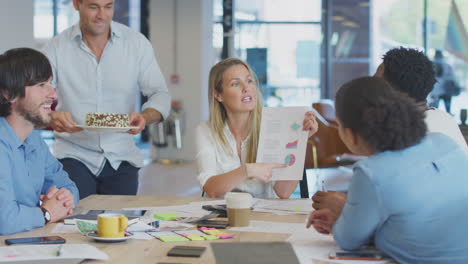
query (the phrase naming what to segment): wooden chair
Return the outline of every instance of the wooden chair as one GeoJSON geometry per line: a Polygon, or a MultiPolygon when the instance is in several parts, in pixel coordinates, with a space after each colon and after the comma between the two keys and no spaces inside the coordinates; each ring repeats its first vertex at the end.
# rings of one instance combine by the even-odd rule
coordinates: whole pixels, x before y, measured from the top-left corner
{"type": "Polygon", "coordinates": [[[335,112],[333,104],[330,102],[326,101],[322,102],[314,103],[312,107],[316,110],[316,114],[319,127],[317,133],[309,139],[306,154],[305,168],[320,168],[335,167],[352,164],[354,162],[347,159],[341,159],[342,154],[351,153],[339,136],[338,131],[338,126],[335,117],[335,112]]]}
{"type": "Polygon", "coordinates": [[[335,167],[352,164],[356,160],[350,159],[342,159],[342,154],[351,153],[339,136],[338,131],[338,127],[335,116],[335,109],[332,101],[328,100],[315,103],[312,105],[316,113],[318,124],[318,130],[308,141],[306,152],[303,180],[300,182],[301,198],[309,198],[306,171],[307,169],[318,168],[324,168],[335,167]]]}

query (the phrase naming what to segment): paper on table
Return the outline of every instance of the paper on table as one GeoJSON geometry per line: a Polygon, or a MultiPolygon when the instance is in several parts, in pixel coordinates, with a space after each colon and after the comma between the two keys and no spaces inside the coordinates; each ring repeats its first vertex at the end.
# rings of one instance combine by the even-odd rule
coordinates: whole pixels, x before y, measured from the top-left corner
{"type": "Polygon", "coordinates": [[[191,202],[190,205],[193,206],[201,208],[202,206],[207,205],[217,205],[226,204],[225,198],[220,200],[213,200],[207,201],[195,202],[191,202]]]}
{"type": "MultiPolygon", "coordinates": [[[[133,239],[137,239],[148,240],[154,239],[154,237],[150,235],[143,231],[156,231],[158,230],[141,221],[135,223],[128,226],[127,231],[133,233],[133,239]]],[[[55,226],[51,233],[81,233],[77,225],[65,225],[60,223],[55,226]]],[[[89,223],[91,221],[77,221],[77,223],[88,223],[95,228],[86,227],[82,234],[85,235],[90,232],[97,230],[96,224],[89,223]]],[[[164,224],[161,226],[167,226],[173,224],[164,224]]]]}
{"type": "Polygon", "coordinates": [[[288,240],[292,245],[301,263],[308,264],[312,263],[312,260],[320,261],[320,263],[333,263],[356,264],[379,264],[390,263],[392,260],[372,261],[368,261],[334,260],[328,259],[329,252],[344,251],[339,248],[334,240],[332,235],[324,235],[319,233],[312,229],[305,232],[301,233],[294,233],[288,240]]]}
{"type": "MultiPolygon", "coordinates": [[[[198,206],[187,204],[185,205],[171,206],[153,207],[149,207],[137,208],[136,210],[146,210],[150,212],[152,216],[156,213],[177,213],[184,217],[200,217],[209,213],[205,210],[200,207],[202,206],[198,206]]],[[[132,208],[131,210],[135,210],[136,209],[132,208]]],[[[131,208],[125,208],[127,210],[131,208]]]]}
{"type": "Polygon", "coordinates": [[[302,180],[306,147],[307,147],[308,131],[303,131],[303,122],[306,112],[310,109],[307,107],[264,107],[262,113],[261,130],[259,140],[257,157],[256,162],[273,163],[279,163],[288,165],[288,168],[281,168],[273,169],[271,180],[302,180]]]}
{"type": "Polygon", "coordinates": [[[243,227],[232,227],[228,230],[247,232],[262,232],[277,233],[281,233],[290,234],[303,232],[307,231],[305,223],[292,223],[274,222],[260,221],[256,221],[250,220],[249,226],[243,227]]]}
{"type": "Polygon", "coordinates": [[[312,204],[311,200],[298,199],[286,201],[277,200],[273,200],[257,199],[253,205],[253,210],[260,212],[268,212],[280,214],[308,214],[313,211],[312,204]]]}
{"type": "Polygon", "coordinates": [[[108,255],[95,247],[87,244],[65,244],[61,245],[24,245],[0,247],[0,262],[9,263],[19,262],[38,263],[41,261],[64,260],[81,259],[89,259],[106,260],[108,259],[108,255]],[[57,250],[62,246],[60,256],[57,256],[57,250]]]}
{"type": "Polygon", "coordinates": [[[57,223],[53,230],[52,229],[51,233],[79,233],[79,231],[76,225],[66,225],[62,223],[57,223]]]}

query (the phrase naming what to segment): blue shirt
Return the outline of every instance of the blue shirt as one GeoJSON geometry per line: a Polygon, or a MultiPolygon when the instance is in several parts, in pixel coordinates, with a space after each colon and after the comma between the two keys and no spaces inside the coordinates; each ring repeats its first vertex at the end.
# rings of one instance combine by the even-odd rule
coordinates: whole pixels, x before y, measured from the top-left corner
{"type": "Polygon", "coordinates": [[[43,214],[39,206],[39,195],[47,193],[48,189],[54,185],[58,188],[67,188],[74,196],[75,205],[78,205],[79,197],[77,186],[69,178],[67,173],[63,171],[62,166],[58,160],[51,154],[48,147],[41,137],[39,131],[33,131],[22,143],[5,118],[0,117],[0,231],[0,235],[3,235],[20,232],[43,226],[45,222],[43,214]]]}
{"type": "Polygon", "coordinates": [[[341,214],[333,228],[334,237],[340,247],[347,250],[357,249],[364,244],[373,241],[377,247],[400,263],[468,263],[468,155],[453,141],[447,136],[437,133],[431,133],[419,144],[400,151],[387,151],[371,156],[355,165],[346,203],[341,214]]]}
{"type": "MultiPolygon", "coordinates": [[[[149,98],[141,110],[152,108],[160,112],[163,118],[167,118],[170,108],[170,98],[166,84],[155,57],[151,44],[142,34],[116,22],[111,22],[111,34],[99,61],[82,39],[82,34],[78,23],[66,30],[50,41],[44,51],[51,63],[53,70],[53,84],[56,88],[58,96],[58,104],[56,110],[70,112],[74,120],[79,124],[85,124],[85,117],[87,112],[112,113],[129,113],[137,110],[136,102],[140,91],[149,98]]],[[[76,133],[55,133],[56,140],[53,151],[57,158],[74,158],[86,165],[94,175],[98,175],[104,166],[106,158],[116,171],[122,161],[127,161],[137,167],[143,167],[143,157],[140,150],[136,146],[132,135],[125,133],[114,133],[92,132],[86,130],[76,133]]]]}

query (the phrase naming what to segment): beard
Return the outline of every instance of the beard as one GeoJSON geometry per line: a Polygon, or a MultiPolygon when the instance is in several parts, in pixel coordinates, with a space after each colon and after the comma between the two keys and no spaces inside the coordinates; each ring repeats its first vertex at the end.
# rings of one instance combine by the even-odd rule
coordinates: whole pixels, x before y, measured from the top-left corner
{"type": "Polygon", "coordinates": [[[26,120],[30,122],[34,125],[35,128],[42,128],[47,127],[50,123],[50,118],[47,120],[41,116],[41,112],[40,111],[42,107],[43,103],[37,106],[33,106],[26,104],[22,99],[21,101],[17,107],[17,111],[19,114],[21,116],[26,120]]]}

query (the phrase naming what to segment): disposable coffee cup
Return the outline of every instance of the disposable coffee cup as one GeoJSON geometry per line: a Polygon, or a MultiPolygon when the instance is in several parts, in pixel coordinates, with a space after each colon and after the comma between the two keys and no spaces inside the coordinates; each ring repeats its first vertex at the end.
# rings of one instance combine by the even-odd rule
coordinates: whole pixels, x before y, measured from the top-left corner
{"type": "Polygon", "coordinates": [[[250,221],[251,207],[253,198],[251,194],[247,193],[234,192],[230,192],[225,195],[227,209],[228,221],[229,226],[235,227],[236,226],[240,227],[241,226],[248,226],[250,221]]]}

